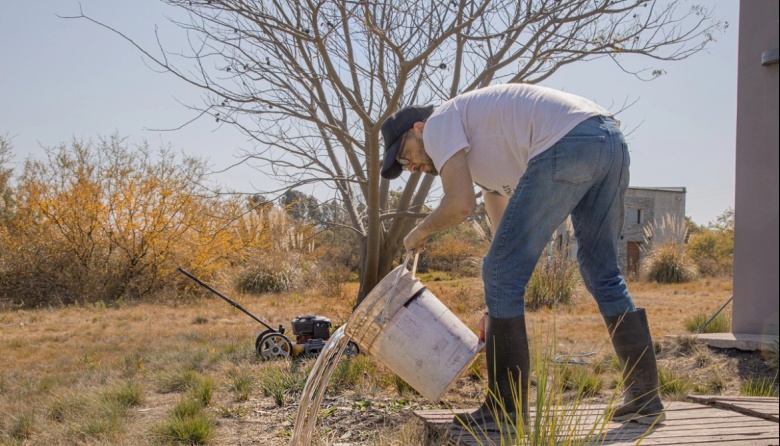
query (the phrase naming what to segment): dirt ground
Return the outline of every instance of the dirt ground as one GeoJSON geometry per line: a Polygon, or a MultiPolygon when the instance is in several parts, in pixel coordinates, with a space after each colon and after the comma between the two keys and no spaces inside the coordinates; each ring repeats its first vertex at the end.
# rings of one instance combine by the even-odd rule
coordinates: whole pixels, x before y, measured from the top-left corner
{"type": "MultiPolygon", "coordinates": [[[[32,311],[0,311],[0,428],[0,445],[55,445],[76,444],[125,445],[154,444],[149,428],[166,417],[181,395],[154,391],[154,377],[168,367],[180,367],[170,358],[183,352],[202,351],[206,357],[218,348],[252,342],[261,327],[244,315],[220,301],[206,301],[188,305],[147,303],[112,309],[98,307],[32,311]],[[94,388],[126,373],[129,366],[136,370],[136,379],[146,380],[143,404],[133,409],[122,432],[106,437],[73,437],[73,426],[47,420],[46,407],[56,395],[94,388]],[[8,436],[14,422],[26,413],[34,414],[33,434],[21,441],[8,436]]],[[[777,379],[767,354],[708,348],[685,333],[684,322],[696,314],[713,315],[731,296],[731,280],[721,279],[681,285],[629,284],[637,305],[647,309],[660,367],[692,382],[687,393],[737,395],[746,379],[777,379]]],[[[401,392],[392,386],[361,386],[347,390],[328,390],[321,408],[313,444],[333,446],[382,445],[425,445],[421,425],[412,410],[477,407],[484,395],[484,383],[466,374],[435,404],[410,391],[401,392]]],[[[216,377],[215,396],[208,409],[218,425],[211,445],[241,445],[288,446],[299,405],[296,395],[291,396],[279,407],[271,397],[254,390],[245,401],[236,401],[221,381],[232,365],[216,362],[208,366],[216,377]]],[[[552,348],[559,355],[582,362],[583,368],[609,357],[611,350],[604,325],[592,300],[582,292],[574,305],[565,309],[527,313],[532,349],[541,350],[552,348]]],[[[336,299],[293,294],[250,298],[242,296],[238,300],[271,325],[285,324],[298,314],[325,314],[338,326],[347,319],[352,304],[348,298],[336,299]]],[[[470,327],[477,327],[481,307],[481,286],[478,279],[425,284],[470,327]]],[[[595,402],[607,402],[613,395],[609,383],[591,399],[595,402]]],[[[250,366],[262,374],[262,363],[250,366]]],[[[681,399],[684,395],[672,395],[664,398],[681,399]]]]}
{"type": "MultiPolygon", "coordinates": [[[[637,282],[630,285],[637,306],[647,309],[656,346],[659,367],[669,370],[678,376],[690,378],[693,384],[689,393],[712,393],[714,384],[721,395],[740,395],[740,382],[756,378],[776,379],[776,371],[769,366],[770,357],[765,353],[740,351],[735,349],[712,349],[690,337],[684,328],[685,320],[695,314],[713,315],[729,298],[732,291],[730,279],[714,279],[690,284],[664,285],[637,282]]],[[[463,376],[436,405],[414,394],[399,395],[390,389],[372,394],[366,403],[367,395],[357,391],[325,399],[322,406],[327,416],[320,416],[313,444],[336,446],[379,445],[425,445],[421,424],[411,412],[418,409],[463,408],[479,406],[484,396],[484,382],[463,376]]],[[[586,293],[581,291],[575,306],[562,310],[545,310],[527,314],[531,341],[539,349],[546,348],[548,343],[555,342],[557,353],[584,362],[595,362],[611,354],[611,347],[597,307],[586,293]]],[[[297,410],[297,404],[277,409],[269,399],[257,398],[247,403],[247,418],[221,422],[219,441],[214,444],[227,445],[231,444],[280,446],[287,445],[297,410]]],[[[425,285],[450,308],[466,310],[458,315],[470,326],[476,326],[479,316],[480,300],[472,297],[480,292],[470,287],[480,285],[468,282],[458,284],[454,293],[451,283],[438,285],[434,282],[425,285]]],[[[605,388],[591,402],[607,402],[612,396],[612,390],[605,388]]],[[[728,306],[724,313],[731,314],[728,306]]],[[[685,398],[677,394],[674,399],[685,398]]],[[[484,361],[484,353],[478,361],[484,361]]]]}

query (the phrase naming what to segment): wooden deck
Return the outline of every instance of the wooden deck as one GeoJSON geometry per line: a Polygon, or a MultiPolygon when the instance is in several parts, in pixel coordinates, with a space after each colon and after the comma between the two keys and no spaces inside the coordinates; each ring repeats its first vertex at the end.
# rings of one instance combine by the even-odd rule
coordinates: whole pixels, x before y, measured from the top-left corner
{"type": "MultiPolygon", "coordinates": [[[[574,414],[567,414],[565,424],[572,427],[563,429],[568,437],[576,437],[586,444],[620,446],[637,445],[704,445],[711,446],[722,445],[729,446],[780,445],[780,432],[778,428],[778,398],[699,396],[690,398],[692,402],[672,402],[667,404],[667,421],[652,428],[633,423],[603,422],[603,415],[606,405],[591,405],[581,408],[574,414]]],[[[413,412],[424,421],[430,438],[441,438],[446,435],[449,446],[505,446],[497,433],[477,434],[477,439],[464,430],[449,426],[455,414],[468,413],[475,409],[458,410],[422,410],[413,412]]],[[[521,441],[516,444],[526,444],[521,441]]]]}

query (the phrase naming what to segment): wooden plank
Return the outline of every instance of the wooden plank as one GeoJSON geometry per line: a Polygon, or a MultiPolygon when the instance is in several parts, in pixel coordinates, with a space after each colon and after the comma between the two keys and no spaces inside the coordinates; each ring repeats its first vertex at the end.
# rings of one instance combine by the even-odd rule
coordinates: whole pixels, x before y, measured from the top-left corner
{"type": "Polygon", "coordinates": [[[687,399],[697,402],[747,415],[761,418],[776,422],[780,422],[780,407],[778,398],[744,397],[696,396],[698,395],[688,395],[687,399]]]}
{"type": "MultiPolygon", "coordinates": [[[[667,422],[651,428],[634,423],[605,422],[602,417],[607,405],[596,405],[582,406],[575,412],[568,412],[568,407],[557,410],[560,424],[567,427],[562,430],[561,439],[574,436],[580,439],[595,443],[614,446],[633,445],[638,443],[650,445],[681,445],[688,444],[740,446],[778,444],[780,435],[777,423],[737,412],[708,405],[684,402],[673,402],[667,405],[667,422]]],[[[503,444],[498,433],[477,434],[479,439],[475,439],[466,430],[450,427],[455,413],[466,414],[476,409],[461,409],[457,410],[414,411],[424,421],[427,427],[448,435],[450,444],[460,446],[489,446],[503,444]]],[[[529,423],[533,425],[533,416],[529,423]]]]}
{"type": "MultiPolygon", "coordinates": [[[[591,435],[588,439],[585,435],[578,436],[580,440],[595,444],[618,446],[642,444],[643,445],[669,445],[676,446],[692,444],[702,444],[736,446],[741,445],[772,445],[778,443],[778,432],[735,431],[731,432],[713,432],[709,430],[705,431],[691,432],[685,435],[681,434],[663,436],[657,435],[658,430],[647,432],[622,432],[618,435],[613,433],[591,435]]],[[[450,444],[458,446],[490,446],[512,443],[510,438],[505,437],[503,443],[498,433],[489,433],[488,435],[477,433],[477,439],[464,430],[448,430],[450,444]]],[[[571,439],[571,435],[561,436],[561,439],[571,439]]]]}
{"type": "Polygon", "coordinates": [[[688,398],[694,400],[717,400],[721,401],[742,402],[772,402],[776,403],[780,402],[780,399],[776,397],[765,397],[743,396],[733,396],[711,395],[687,395],[688,398]]]}

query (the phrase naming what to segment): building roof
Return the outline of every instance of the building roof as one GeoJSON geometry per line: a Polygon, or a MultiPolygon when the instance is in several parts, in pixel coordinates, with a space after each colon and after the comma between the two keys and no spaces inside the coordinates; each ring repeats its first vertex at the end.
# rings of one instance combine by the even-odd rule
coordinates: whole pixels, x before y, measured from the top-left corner
{"type": "Polygon", "coordinates": [[[629,187],[628,190],[639,190],[656,191],[669,192],[686,193],[686,187],[629,187]]]}

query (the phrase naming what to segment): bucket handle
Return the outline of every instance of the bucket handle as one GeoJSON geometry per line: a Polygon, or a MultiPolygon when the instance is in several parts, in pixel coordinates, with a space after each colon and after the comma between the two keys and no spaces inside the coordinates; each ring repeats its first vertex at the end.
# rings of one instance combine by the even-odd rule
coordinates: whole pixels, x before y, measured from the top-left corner
{"type": "Polygon", "coordinates": [[[416,272],[417,264],[419,253],[415,253],[413,251],[409,251],[403,263],[401,268],[398,273],[391,289],[389,293],[383,310],[381,315],[380,322],[385,324],[386,318],[386,312],[390,302],[394,294],[401,277],[406,272],[406,268],[409,261],[413,253],[414,253],[414,260],[412,269],[411,273],[413,278],[416,272]]]}

